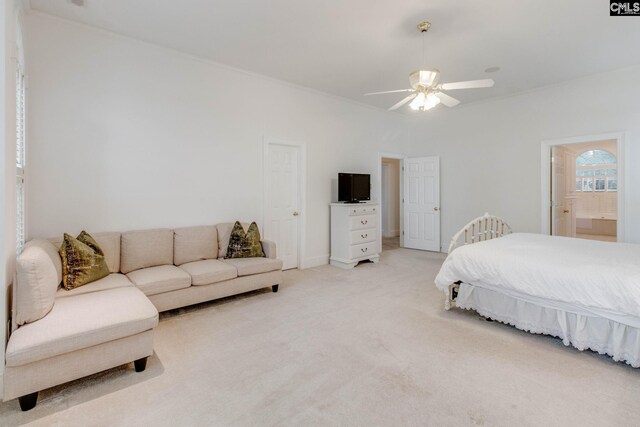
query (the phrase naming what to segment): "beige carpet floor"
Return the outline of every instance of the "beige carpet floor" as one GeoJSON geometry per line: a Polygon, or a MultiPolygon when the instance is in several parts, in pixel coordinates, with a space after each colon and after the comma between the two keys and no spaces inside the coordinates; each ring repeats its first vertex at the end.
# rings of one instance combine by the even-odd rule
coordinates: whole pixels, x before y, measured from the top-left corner
{"type": "Polygon", "coordinates": [[[640,371],[606,357],[565,347],[559,340],[518,331],[512,327],[485,321],[472,312],[442,311],[443,296],[432,283],[444,256],[425,252],[398,249],[383,252],[380,264],[362,264],[350,272],[327,266],[301,271],[289,271],[279,293],[263,291],[163,314],[155,337],[155,352],[145,373],[134,373],[132,366],[121,367],[42,392],[36,409],[22,414],[16,400],[0,405],[0,425],[129,425],[133,426],[194,425],[363,425],[394,425],[611,426],[640,425],[640,371]]]}
{"type": "Polygon", "coordinates": [[[398,236],[396,237],[391,237],[387,238],[383,237],[382,242],[382,250],[383,252],[389,250],[399,249],[400,247],[400,237],[398,236]]]}

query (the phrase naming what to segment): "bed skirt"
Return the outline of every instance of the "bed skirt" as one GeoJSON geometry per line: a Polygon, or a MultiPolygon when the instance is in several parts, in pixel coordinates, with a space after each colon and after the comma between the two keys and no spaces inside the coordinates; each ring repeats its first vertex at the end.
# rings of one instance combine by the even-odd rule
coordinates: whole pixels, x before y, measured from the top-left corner
{"type": "Polygon", "coordinates": [[[463,309],[474,310],[483,316],[514,326],[519,329],[532,333],[549,335],[561,338],[566,347],[570,345],[582,351],[589,349],[599,353],[609,355],[616,361],[623,361],[635,368],[640,367],[640,329],[601,317],[582,314],[546,307],[484,288],[463,283],[461,283],[455,303],[456,307],[463,309]]]}

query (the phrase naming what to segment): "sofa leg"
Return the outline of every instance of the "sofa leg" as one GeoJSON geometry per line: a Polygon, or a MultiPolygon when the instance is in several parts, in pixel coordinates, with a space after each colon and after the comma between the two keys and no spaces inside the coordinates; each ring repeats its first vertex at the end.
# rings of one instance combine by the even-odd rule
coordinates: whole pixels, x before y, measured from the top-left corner
{"type": "Polygon", "coordinates": [[[143,372],[146,368],[148,357],[143,357],[145,358],[138,359],[134,361],[135,371],[138,372],[143,372]]]}
{"type": "Polygon", "coordinates": [[[28,411],[32,409],[36,406],[38,396],[38,392],[34,392],[20,397],[18,398],[20,406],[22,411],[28,411]]]}
{"type": "Polygon", "coordinates": [[[278,292],[279,285],[277,284],[276,284],[272,286],[272,292],[278,292]]]}

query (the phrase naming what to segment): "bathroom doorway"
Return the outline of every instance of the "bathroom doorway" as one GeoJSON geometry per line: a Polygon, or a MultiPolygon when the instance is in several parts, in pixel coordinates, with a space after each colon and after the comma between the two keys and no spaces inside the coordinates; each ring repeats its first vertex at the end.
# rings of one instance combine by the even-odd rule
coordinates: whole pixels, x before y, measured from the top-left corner
{"type": "Polygon", "coordinates": [[[552,145],[550,149],[550,218],[549,228],[552,235],[604,241],[618,241],[619,202],[619,164],[618,142],[615,138],[586,142],[552,145]]]}

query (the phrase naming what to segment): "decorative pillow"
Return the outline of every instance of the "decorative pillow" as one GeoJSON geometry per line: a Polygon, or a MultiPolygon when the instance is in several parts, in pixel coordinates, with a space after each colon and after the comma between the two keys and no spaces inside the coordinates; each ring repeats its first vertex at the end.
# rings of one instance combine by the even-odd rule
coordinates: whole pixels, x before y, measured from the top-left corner
{"type": "MultiPolygon", "coordinates": [[[[228,223],[220,223],[216,225],[218,237],[218,244],[219,248],[218,258],[222,259],[227,256],[227,251],[231,233],[231,232],[235,223],[232,222],[228,223]]],[[[249,223],[241,222],[241,224],[245,230],[249,228],[249,223]]]]}
{"type": "Polygon", "coordinates": [[[77,239],[65,233],[64,239],[59,251],[60,256],[62,260],[63,277],[62,278],[63,286],[66,290],[70,290],[100,279],[109,275],[109,270],[102,250],[88,233],[82,231],[77,239]]]}
{"type": "Polygon", "coordinates": [[[93,249],[96,254],[104,256],[104,253],[102,249],[101,249],[96,241],[90,234],[83,230],[79,235],[78,234],[77,240],[85,244],[91,248],[92,249],[93,249]]]}
{"type": "Polygon", "coordinates": [[[245,232],[240,222],[236,221],[232,230],[227,251],[227,254],[225,258],[238,258],[261,257],[265,257],[260,240],[261,239],[257,224],[254,222],[251,223],[246,233],[245,232]]]}

